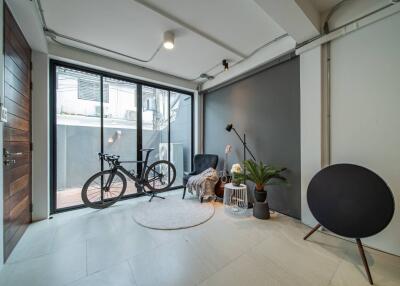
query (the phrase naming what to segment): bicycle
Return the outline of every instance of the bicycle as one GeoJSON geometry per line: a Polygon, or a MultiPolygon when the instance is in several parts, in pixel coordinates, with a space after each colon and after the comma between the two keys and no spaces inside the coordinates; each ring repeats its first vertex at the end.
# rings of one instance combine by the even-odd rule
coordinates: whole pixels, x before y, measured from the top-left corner
{"type": "Polygon", "coordinates": [[[86,206],[97,209],[102,209],[110,206],[117,202],[125,193],[127,186],[127,182],[126,177],[135,182],[135,186],[138,190],[146,195],[150,196],[149,202],[156,197],[162,199],[166,198],[157,195],[157,193],[168,189],[174,183],[176,176],[176,171],[175,167],[171,162],[164,160],[157,161],[148,166],[148,162],[149,154],[155,149],[142,149],[141,152],[146,152],[145,161],[119,161],[120,156],[98,153],[99,160],[103,160],[109,164],[110,169],[98,172],[88,179],[84,185],[81,194],[82,200],[86,206]],[[130,171],[121,165],[125,163],[136,163],[141,164],[142,170],[139,174],[135,175],[134,171],[130,171]]]}

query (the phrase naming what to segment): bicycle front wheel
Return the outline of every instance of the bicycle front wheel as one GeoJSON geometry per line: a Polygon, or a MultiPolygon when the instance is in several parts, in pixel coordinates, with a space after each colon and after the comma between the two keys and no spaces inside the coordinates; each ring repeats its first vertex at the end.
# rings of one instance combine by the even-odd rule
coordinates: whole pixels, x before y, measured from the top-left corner
{"type": "Polygon", "coordinates": [[[108,170],[97,173],[90,178],[88,180],[83,187],[81,195],[83,201],[86,206],[97,209],[102,209],[111,206],[121,198],[125,192],[127,185],[126,179],[122,173],[118,172],[112,172],[111,170],[108,170]]]}
{"type": "Polygon", "coordinates": [[[145,174],[145,186],[149,188],[152,191],[162,191],[166,190],[171,187],[175,180],[176,176],[176,171],[175,167],[171,162],[164,160],[159,161],[155,162],[148,167],[145,174]]]}

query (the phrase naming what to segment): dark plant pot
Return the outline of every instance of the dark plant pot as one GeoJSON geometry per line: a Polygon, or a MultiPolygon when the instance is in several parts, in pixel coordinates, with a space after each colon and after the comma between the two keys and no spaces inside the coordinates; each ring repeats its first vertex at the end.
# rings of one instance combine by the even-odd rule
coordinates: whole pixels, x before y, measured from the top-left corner
{"type": "Polygon", "coordinates": [[[254,197],[255,201],[253,207],[253,216],[259,219],[269,219],[270,217],[270,213],[269,206],[267,200],[267,192],[265,191],[258,191],[254,188],[254,197]]]}
{"type": "Polygon", "coordinates": [[[231,182],[233,186],[240,186],[241,182],[241,181],[240,177],[239,179],[237,175],[233,174],[232,176],[232,180],[231,182]]]}
{"type": "Polygon", "coordinates": [[[265,191],[257,191],[255,188],[254,191],[254,198],[256,202],[265,202],[267,198],[267,192],[265,191]]]}
{"type": "Polygon", "coordinates": [[[232,179],[232,185],[235,186],[240,186],[241,185],[241,181],[239,180],[232,179]]]}
{"type": "Polygon", "coordinates": [[[261,219],[265,220],[270,218],[270,213],[269,206],[267,201],[263,202],[259,202],[255,201],[253,207],[253,216],[259,219],[261,219]]]}

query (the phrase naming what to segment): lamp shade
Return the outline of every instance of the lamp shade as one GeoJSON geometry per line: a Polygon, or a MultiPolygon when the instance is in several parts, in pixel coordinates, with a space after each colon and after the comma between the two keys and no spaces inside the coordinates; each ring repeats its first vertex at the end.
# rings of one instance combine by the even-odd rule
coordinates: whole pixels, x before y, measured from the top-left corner
{"type": "Polygon", "coordinates": [[[230,132],[232,130],[233,126],[234,125],[230,123],[230,124],[227,125],[225,129],[226,129],[226,131],[230,132]]]}

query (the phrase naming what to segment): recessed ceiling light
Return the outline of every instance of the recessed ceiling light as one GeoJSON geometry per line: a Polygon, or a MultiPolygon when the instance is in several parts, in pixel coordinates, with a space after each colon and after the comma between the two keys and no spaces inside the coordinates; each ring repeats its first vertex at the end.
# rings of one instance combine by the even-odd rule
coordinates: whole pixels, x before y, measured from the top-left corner
{"type": "Polygon", "coordinates": [[[164,38],[163,45],[166,49],[170,50],[174,48],[174,33],[170,31],[168,31],[164,33],[164,38]]]}

